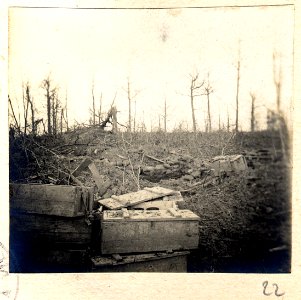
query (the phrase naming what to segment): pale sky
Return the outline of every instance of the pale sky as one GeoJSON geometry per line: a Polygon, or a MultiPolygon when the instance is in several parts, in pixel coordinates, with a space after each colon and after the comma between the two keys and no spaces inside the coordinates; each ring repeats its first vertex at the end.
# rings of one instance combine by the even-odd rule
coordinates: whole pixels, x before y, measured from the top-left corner
{"type": "MultiPolygon", "coordinates": [[[[282,69],[282,110],[289,111],[292,98],[293,34],[293,6],[283,6],[281,7],[218,8],[146,9],[67,9],[9,8],[9,93],[16,111],[18,106],[22,115],[22,82],[30,82],[34,99],[41,118],[46,116],[44,92],[40,87],[41,82],[50,74],[54,84],[59,87],[60,98],[63,102],[67,91],[70,123],[75,119],[80,122],[89,121],[89,109],[92,105],[91,87],[94,80],[94,92],[97,104],[102,92],[104,109],[108,109],[116,93],[116,102],[118,110],[118,121],[126,125],[128,116],[128,104],[126,90],[128,76],[131,82],[132,92],[140,91],[136,98],[137,123],[141,122],[143,117],[148,128],[158,126],[158,115],[163,114],[164,98],[168,105],[168,129],[173,130],[181,121],[191,129],[191,113],[189,93],[190,75],[198,71],[201,79],[206,79],[209,71],[211,85],[215,91],[211,96],[211,110],[213,129],[217,129],[219,113],[222,121],[226,126],[227,109],[230,113],[231,123],[235,124],[236,66],[240,40],[241,74],[240,94],[240,122],[242,130],[250,130],[251,90],[257,97],[257,116],[262,129],[265,125],[266,107],[274,109],[276,100],[275,87],[273,81],[273,52],[277,52],[282,69]]],[[[206,96],[195,98],[196,115],[198,128],[204,131],[204,117],[207,112],[206,96]]]]}

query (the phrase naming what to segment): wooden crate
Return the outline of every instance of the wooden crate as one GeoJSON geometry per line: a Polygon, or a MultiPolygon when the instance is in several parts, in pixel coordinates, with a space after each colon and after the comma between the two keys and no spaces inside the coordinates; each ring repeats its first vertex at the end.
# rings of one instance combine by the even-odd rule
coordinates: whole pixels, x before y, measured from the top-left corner
{"type": "Polygon", "coordinates": [[[152,211],[145,211],[125,210],[107,211],[103,211],[103,218],[101,222],[101,254],[126,253],[137,253],[172,250],[186,250],[198,248],[199,236],[199,217],[188,210],[173,210],[175,209],[152,211]]]}
{"type": "Polygon", "coordinates": [[[118,261],[113,258],[103,257],[94,257],[91,259],[92,265],[92,272],[174,272],[187,272],[187,255],[190,253],[187,251],[181,251],[168,254],[169,253],[160,253],[142,254],[122,256],[122,260],[118,261]]]}
{"type": "Polygon", "coordinates": [[[60,244],[90,244],[92,237],[92,225],[88,225],[84,217],[71,218],[32,214],[11,214],[10,219],[10,235],[19,236],[23,241],[24,239],[30,243],[45,243],[49,245],[60,244]]]}
{"type": "Polygon", "coordinates": [[[10,184],[10,209],[17,212],[24,213],[33,213],[49,215],[72,217],[83,216],[86,210],[91,212],[93,204],[93,188],[75,186],[59,185],[35,184],[10,184]]]}
{"type": "Polygon", "coordinates": [[[214,158],[213,157],[213,161],[211,165],[212,169],[214,169],[214,174],[215,176],[219,176],[222,172],[231,173],[229,172],[239,173],[247,170],[248,168],[246,158],[242,155],[228,155],[226,156],[218,156],[214,158]]]}

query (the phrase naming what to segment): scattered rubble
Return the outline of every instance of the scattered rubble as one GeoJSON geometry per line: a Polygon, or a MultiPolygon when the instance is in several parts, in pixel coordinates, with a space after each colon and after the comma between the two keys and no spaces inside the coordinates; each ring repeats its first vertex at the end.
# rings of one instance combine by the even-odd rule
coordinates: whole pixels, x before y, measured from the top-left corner
{"type": "MultiPolygon", "coordinates": [[[[289,179],[286,173],[287,169],[278,144],[271,144],[269,135],[263,139],[256,136],[255,142],[246,139],[242,142],[237,134],[227,145],[227,155],[219,156],[224,150],[223,146],[210,147],[214,144],[213,136],[193,149],[179,149],[178,144],[180,139],[171,140],[169,146],[163,145],[162,139],[151,140],[150,145],[139,140],[126,139],[117,135],[86,129],[53,138],[44,136],[35,138],[30,136],[10,137],[10,181],[16,184],[38,184],[54,186],[84,187],[90,189],[95,200],[87,211],[91,208],[93,213],[86,213],[64,226],[64,239],[58,242],[68,241],[73,245],[75,238],[81,236],[85,242],[92,236],[92,241],[88,247],[72,249],[78,251],[90,252],[93,257],[99,257],[100,246],[99,238],[101,215],[114,208],[126,215],[125,208],[131,215],[131,210],[142,214],[151,211],[175,209],[182,210],[187,209],[201,217],[198,231],[201,238],[198,250],[192,250],[193,268],[188,261],[189,270],[215,271],[224,269],[219,264],[224,256],[235,258],[251,253],[252,245],[259,237],[270,244],[261,246],[265,252],[276,253],[265,250],[280,247],[290,248],[288,234],[289,230],[289,179]],[[145,193],[157,186],[175,192],[130,205],[121,200],[129,193],[145,193]],[[75,231],[84,224],[83,231],[75,231]],[[114,203],[115,207],[111,206],[108,201],[114,203]],[[206,267],[206,261],[211,265],[206,267]],[[93,252],[91,248],[98,249],[93,252]]],[[[46,223],[40,229],[45,234],[48,226],[53,232],[49,239],[57,238],[63,216],[45,216],[46,223]]],[[[19,230],[25,226],[36,226],[41,220],[41,215],[35,215],[34,221],[18,214],[16,218],[19,230]]],[[[25,234],[23,229],[22,235],[18,235],[19,240],[25,234]]],[[[188,144],[183,136],[182,144],[188,144]]],[[[85,204],[80,211],[85,212],[85,204]]],[[[34,236],[38,236],[37,226],[34,236]]]]}

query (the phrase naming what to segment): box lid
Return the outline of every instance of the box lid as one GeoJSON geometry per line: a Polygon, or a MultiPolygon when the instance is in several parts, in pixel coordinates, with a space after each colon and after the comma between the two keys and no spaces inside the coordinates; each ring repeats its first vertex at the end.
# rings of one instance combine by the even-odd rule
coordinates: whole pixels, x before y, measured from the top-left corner
{"type": "Polygon", "coordinates": [[[195,220],[199,222],[200,218],[190,210],[178,210],[171,208],[167,210],[148,210],[144,211],[136,210],[109,210],[103,212],[103,221],[107,221],[112,222],[124,220],[129,221],[163,221],[186,220],[195,220]]]}

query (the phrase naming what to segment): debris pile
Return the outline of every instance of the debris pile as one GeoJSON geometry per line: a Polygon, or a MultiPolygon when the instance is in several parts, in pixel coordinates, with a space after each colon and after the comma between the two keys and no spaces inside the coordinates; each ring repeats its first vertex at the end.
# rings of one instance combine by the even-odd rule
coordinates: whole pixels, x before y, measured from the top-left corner
{"type": "MultiPolygon", "coordinates": [[[[199,242],[199,217],[189,210],[183,210],[178,208],[178,204],[184,201],[180,193],[176,191],[156,186],[151,188],[145,188],[139,191],[126,194],[119,196],[114,195],[107,199],[102,199],[98,201],[100,205],[99,211],[102,211],[101,226],[101,246],[100,248],[101,256],[97,256],[92,259],[93,269],[100,271],[107,270],[108,264],[114,266],[122,264],[128,260],[128,254],[131,254],[135,259],[133,263],[141,262],[141,258],[144,257],[143,261],[147,265],[146,269],[149,269],[150,263],[153,271],[183,271],[186,267],[186,256],[190,253],[186,250],[197,249],[199,242]],[[181,264],[174,269],[174,260],[181,264]],[[116,254],[119,259],[117,263],[111,260],[116,258],[116,254]],[[155,268],[153,260],[157,260],[157,265],[155,268]],[[173,251],[178,251],[176,256],[173,251]],[[172,254],[173,260],[169,255],[172,254]],[[167,264],[168,267],[163,267],[167,264]]],[[[136,271],[139,269],[137,265],[136,271]]]]}

